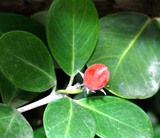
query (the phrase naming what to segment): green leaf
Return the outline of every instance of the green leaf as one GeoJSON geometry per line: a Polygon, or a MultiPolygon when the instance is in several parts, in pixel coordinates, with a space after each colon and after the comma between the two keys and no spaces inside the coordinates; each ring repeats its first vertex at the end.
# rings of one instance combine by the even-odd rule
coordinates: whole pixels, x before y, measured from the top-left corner
{"type": "Polygon", "coordinates": [[[97,40],[98,34],[98,17],[97,12],[91,0],[54,0],[54,2],[51,6],[48,13],[47,32],[47,36],[49,44],[49,48],[50,48],[53,55],[59,64],[62,68],[68,75],[73,76],[79,71],[77,70],[81,70],[86,63],[94,49],[97,40]]]}
{"type": "Polygon", "coordinates": [[[42,11],[38,12],[32,15],[31,18],[38,22],[44,26],[46,26],[46,22],[48,13],[48,11],[42,11]]]}
{"type": "Polygon", "coordinates": [[[52,58],[49,53],[49,52],[46,47],[39,38],[29,33],[21,31],[13,31],[3,35],[0,39],[0,68],[3,74],[14,84],[19,88],[28,91],[38,92],[42,92],[56,85],[56,80],[55,76],[53,63],[52,58]]]}
{"type": "Polygon", "coordinates": [[[148,16],[141,14],[129,12],[130,13],[124,12],[126,13],[121,13],[110,15],[105,17],[100,20],[100,33],[98,42],[95,50],[90,60],[89,61],[88,65],[95,63],[102,63],[108,66],[110,73],[109,87],[108,90],[114,94],[122,97],[129,98],[146,98],[150,97],[155,94],[158,90],[160,86],[160,43],[160,31],[154,23],[148,16]]]}
{"type": "Polygon", "coordinates": [[[143,110],[142,110],[137,106],[123,99],[118,98],[109,96],[101,97],[95,97],[84,99],[77,101],[78,104],[85,108],[91,114],[94,119],[96,123],[96,134],[101,137],[106,138],[142,138],[140,137],[148,138],[152,138],[153,136],[153,131],[151,123],[148,117],[143,110]]]}
{"type": "Polygon", "coordinates": [[[72,138],[93,138],[95,134],[95,123],[92,117],[82,108],[77,104],[70,99],[68,98],[64,98],[52,102],[48,104],[44,114],[44,126],[47,137],[48,138],[72,138]]]}
{"type": "Polygon", "coordinates": [[[34,132],[34,138],[46,138],[46,136],[45,132],[44,127],[43,127],[36,129],[34,132]]]}
{"type": "Polygon", "coordinates": [[[160,29],[160,17],[155,17],[157,18],[153,18],[154,21],[159,29],[160,29]]]}
{"type": "Polygon", "coordinates": [[[45,35],[45,30],[44,26],[43,26],[39,23],[32,19],[28,17],[26,17],[22,15],[11,13],[5,13],[1,12],[0,15],[0,36],[5,33],[13,30],[22,30],[27,31],[36,35],[42,39],[42,40],[46,40],[45,35]]]}
{"type": "Polygon", "coordinates": [[[19,89],[15,86],[9,81],[6,79],[2,73],[0,73],[0,91],[3,102],[4,103],[8,105],[10,105],[14,107],[19,107],[29,102],[39,95],[39,93],[33,93],[25,91],[19,89]]]}
{"type": "Polygon", "coordinates": [[[160,138],[160,125],[158,125],[154,127],[154,138],[160,138]]]}
{"type": "Polygon", "coordinates": [[[0,104],[0,138],[33,138],[33,132],[31,127],[24,117],[15,109],[8,106],[6,106],[2,104],[0,104]]]}

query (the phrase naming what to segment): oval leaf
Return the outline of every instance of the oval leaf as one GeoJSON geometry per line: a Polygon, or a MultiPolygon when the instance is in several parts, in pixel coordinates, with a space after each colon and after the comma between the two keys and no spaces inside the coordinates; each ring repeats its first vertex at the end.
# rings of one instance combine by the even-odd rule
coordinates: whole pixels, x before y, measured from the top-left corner
{"type": "Polygon", "coordinates": [[[150,97],[155,94],[158,90],[160,86],[160,43],[160,32],[156,26],[153,22],[149,17],[142,14],[134,13],[121,13],[112,15],[104,17],[100,21],[100,34],[96,49],[88,64],[89,65],[96,63],[102,63],[108,66],[111,75],[110,76],[109,86],[108,90],[113,93],[119,96],[127,98],[146,98],[150,97]]]}
{"type": "Polygon", "coordinates": [[[140,137],[148,138],[152,138],[153,136],[153,131],[151,123],[147,115],[137,106],[123,99],[118,98],[109,96],[104,96],[106,97],[95,97],[91,98],[83,99],[77,102],[78,104],[87,109],[87,110],[92,116],[95,119],[96,123],[96,134],[104,138],[142,138],[140,137]]]}
{"type": "Polygon", "coordinates": [[[0,39],[0,68],[4,75],[14,84],[19,88],[28,91],[41,92],[47,90],[52,87],[56,85],[56,81],[52,59],[47,49],[40,39],[33,35],[29,33],[21,31],[13,31],[3,35],[0,39]]]}
{"type": "Polygon", "coordinates": [[[3,77],[5,76],[0,72],[0,92],[2,99],[3,103],[7,104],[5,105],[10,105],[17,108],[18,107],[19,107],[29,102],[39,95],[39,93],[33,93],[25,91],[19,89],[15,86],[9,81],[5,78],[7,77],[3,77]]]}
{"type": "Polygon", "coordinates": [[[13,30],[21,30],[30,32],[36,35],[41,38],[41,39],[45,41],[46,40],[45,35],[45,30],[44,26],[32,19],[28,17],[26,17],[22,15],[11,13],[5,13],[1,12],[0,15],[0,36],[5,33],[13,30]]]}
{"type": "Polygon", "coordinates": [[[47,137],[48,138],[55,138],[53,137],[60,138],[93,138],[95,134],[95,123],[92,117],[82,108],[77,104],[70,99],[68,98],[62,98],[64,99],[60,99],[48,104],[44,114],[44,126],[47,137]]]}
{"type": "Polygon", "coordinates": [[[3,138],[33,138],[33,132],[31,127],[24,117],[15,109],[8,106],[7,106],[0,104],[0,137],[3,138]]]}
{"type": "Polygon", "coordinates": [[[62,68],[67,74],[71,76],[76,74],[86,63],[94,49],[97,40],[98,32],[98,16],[95,8],[92,1],[90,0],[54,0],[54,2],[50,8],[48,15],[47,30],[47,34],[49,45],[50,48],[53,55],[62,68]]]}

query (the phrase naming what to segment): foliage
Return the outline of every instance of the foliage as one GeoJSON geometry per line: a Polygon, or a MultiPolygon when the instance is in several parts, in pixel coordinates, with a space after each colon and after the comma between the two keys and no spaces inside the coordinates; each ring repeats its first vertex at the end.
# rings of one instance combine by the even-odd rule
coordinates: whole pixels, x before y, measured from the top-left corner
{"type": "Polygon", "coordinates": [[[160,27],[159,19],[153,19],[146,15],[140,13],[130,12],[125,12],[108,15],[99,19],[95,6],[91,0],[54,0],[48,11],[35,14],[31,18],[11,13],[0,13],[0,73],[0,91],[2,102],[0,105],[0,138],[7,138],[13,137],[18,138],[31,138],[36,137],[41,138],[92,138],[96,136],[107,138],[152,138],[155,131],[155,137],[159,136],[158,127],[153,131],[152,123],[146,112],[141,108],[131,101],[135,98],[140,100],[154,97],[158,92],[160,85],[160,27]],[[104,96],[98,90],[95,94],[91,92],[87,95],[82,85],[78,85],[81,81],[79,71],[84,71],[86,67],[96,63],[101,63],[107,66],[110,72],[110,78],[109,82],[104,89],[108,95],[104,96]],[[33,132],[31,124],[20,113],[44,104],[48,104],[43,114],[43,126],[33,132]],[[27,103],[33,100],[42,93],[48,93],[52,93],[35,103],[24,106],[27,103]],[[65,87],[58,84],[68,75],[70,80],[65,82],[65,87]],[[67,74],[61,77],[57,72],[57,68],[67,74]],[[21,106],[23,108],[16,108],[21,106]]]}

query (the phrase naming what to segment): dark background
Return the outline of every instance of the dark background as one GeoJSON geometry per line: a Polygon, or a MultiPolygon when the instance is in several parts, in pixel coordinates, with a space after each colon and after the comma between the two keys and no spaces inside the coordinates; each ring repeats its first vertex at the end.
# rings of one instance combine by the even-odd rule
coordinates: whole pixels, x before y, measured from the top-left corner
{"type": "MultiPolygon", "coordinates": [[[[116,12],[121,11],[135,11],[144,13],[150,16],[155,17],[160,16],[160,0],[93,0],[99,12],[99,15],[102,16],[107,14],[116,12]]],[[[45,10],[47,10],[52,1],[53,0],[0,0],[0,11],[5,11],[14,12],[26,15],[30,15],[38,11],[45,10]]]]}

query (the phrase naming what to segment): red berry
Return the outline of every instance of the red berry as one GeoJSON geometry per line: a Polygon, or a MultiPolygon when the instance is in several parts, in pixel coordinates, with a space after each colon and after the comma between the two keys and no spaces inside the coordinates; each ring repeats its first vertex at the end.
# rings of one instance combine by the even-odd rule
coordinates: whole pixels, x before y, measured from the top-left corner
{"type": "Polygon", "coordinates": [[[95,90],[99,90],[101,89],[108,83],[109,79],[109,73],[110,75],[108,68],[103,64],[94,64],[90,66],[89,66],[85,72],[84,75],[84,83],[87,88],[94,91],[95,90]]]}

